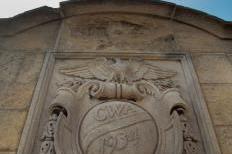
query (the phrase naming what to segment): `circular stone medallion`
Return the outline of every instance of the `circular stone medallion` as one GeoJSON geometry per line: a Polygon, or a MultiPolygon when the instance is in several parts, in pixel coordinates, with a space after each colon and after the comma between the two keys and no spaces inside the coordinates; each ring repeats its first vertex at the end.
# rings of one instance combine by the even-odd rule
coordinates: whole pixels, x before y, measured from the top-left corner
{"type": "Polygon", "coordinates": [[[81,149],[83,154],[154,154],[156,150],[158,142],[158,131],[157,126],[155,121],[149,113],[140,107],[134,104],[126,102],[116,101],[112,101],[99,104],[92,108],[87,112],[82,120],[79,131],[79,145],[81,149]]]}

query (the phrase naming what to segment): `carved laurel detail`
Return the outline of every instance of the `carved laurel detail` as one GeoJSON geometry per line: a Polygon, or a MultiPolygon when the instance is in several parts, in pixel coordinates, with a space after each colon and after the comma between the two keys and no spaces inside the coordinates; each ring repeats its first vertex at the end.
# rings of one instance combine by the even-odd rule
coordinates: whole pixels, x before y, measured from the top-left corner
{"type": "Polygon", "coordinates": [[[60,107],[53,107],[53,111],[50,116],[49,119],[44,128],[43,133],[40,139],[42,143],[41,144],[40,149],[40,153],[38,154],[56,154],[56,152],[54,142],[55,135],[57,127],[57,123],[58,119],[62,112],[65,115],[67,115],[67,111],[64,108],[60,107]]]}
{"type": "MultiPolygon", "coordinates": [[[[172,110],[171,114],[177,113],[179,117],[180,125],[181,125],[180,127],[182,131],[183,139],[183,154],[195,154],[199,153],[200,149],[199,150],[198,140],[194,135],[193,131],[188,118],[187,113],[186,105],[179,103],[178,104],[178,106],[174,106],[172,110]]],[[[179,102],[184,101],[180,96],[178,102],[179,102]]]]}
{"type": "Polygon", "coordinates": [[[44,129],[43,134],[41,137],[42,144],[41,145],[40,150],[40,154],[55,154],[54,139],[55,129],[58,117],[58,115],[56,114],[52,114],[49,118],[49,120],[46,125],[44,129]]]}
{"type": "Polygon", "coordinates": [[[184,149],[183,154],[197,154],[199,150],[198,141],[194,136],[192,130],[192,129],[186,117],[182,117],[181,124],[182,122],[183,135],[184,145],[184,149]]]}
{"type": "Polygon", "coordinates": [[[198,139],[195,138],[193,133],[192,128],[188,120],[187,116],[186,116],[183,108],[177,108],[176,110],[180,118],[180,122],[182,126],[180,127],[182,127],[183,141],[183,154],[197,154],[199,151],[198,139]]]}

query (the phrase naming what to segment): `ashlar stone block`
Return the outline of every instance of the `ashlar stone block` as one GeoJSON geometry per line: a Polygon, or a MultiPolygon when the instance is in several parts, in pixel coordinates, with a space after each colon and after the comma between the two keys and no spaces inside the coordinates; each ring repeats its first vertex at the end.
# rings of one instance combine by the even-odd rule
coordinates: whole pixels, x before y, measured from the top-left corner
{"type": "Polygon", "coordinates": [[[212,119],[213,120],[215,125],[231,125],[232,123],[232,102],[231,104],[232,96],[232,85],[230,84],[203,84],[202,87],[204,95],[206,99],[207,103],[212,119]]]}
{"type": "Polygon", "coordinates": [[[31,99],[38,77],[42,64],[44,58],[44,54],[40,53],[36,54],[32,53],[16,52],[11,52],[4,51],[0,52],[0,71],[1,69],[0,77],[0,100],[1,98],[0,105],[0,109],[23,109],[27,108],[30,104],[31,99]]]}
{"type": "Polygon", "coordinates": [[[232,135],[231,130],[232,132],[232,127],[230,126],[218,126],[220,127],[216,127],[217,136],[219,139],[219,141],[222,151],[223,154],[231,154],[232,148],[232,135]]]}
{"type": "Polygon", "coordinates": [[[20,139],[24,124],[27,112],[23,111],[2,111],[1,109],[0,114],[0,151],[16,151],[19,143],[19,139],[20,139]]]}
{"type": "Polygon", "coordinates": [[[231,79],[232,73],[232,66],[225,54],[193,54],[193,63],[195,67],[197,74],[201,83],[232,83],[232,77],[231,79]]]}

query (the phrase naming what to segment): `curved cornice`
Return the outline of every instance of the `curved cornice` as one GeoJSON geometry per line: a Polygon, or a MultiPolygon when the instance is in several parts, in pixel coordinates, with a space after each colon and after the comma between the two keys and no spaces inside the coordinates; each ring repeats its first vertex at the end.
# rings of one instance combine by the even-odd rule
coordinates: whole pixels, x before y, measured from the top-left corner
{"type": "Polygon", "coordinates": [[[31,10],[15,16],[11,18],[8,18],[0,19],[0,36],[5,37],[3,36],[8,37],[13,36],[19,33],[21,33],[28,30],[44,24],[49,23],[53,21],[60,20],[60,16],[59,9],[52,8],[50,7],[45,6],[31,10]]]}
{"type": "Polygon", "coordinates": [[[189,25],[207,32],[222,39],[232,39],[232,22],[228,22],[216,17],[203,12],[199,11],[189,8],[177,5],[173,3],[165,2],[161,1],[139,0],[92,0],[78,1],[73,0],[69,1],[61,2],[59,9],[56,9],[47,7],[43,7],[32,10],[8,19],[0,19],[0,36],[11,36],[35,27],[51,22],[71,17],[85,14],[102,13],[114,12],[117,13],[129,13],[149,15],[156,16],[189,25]]]}

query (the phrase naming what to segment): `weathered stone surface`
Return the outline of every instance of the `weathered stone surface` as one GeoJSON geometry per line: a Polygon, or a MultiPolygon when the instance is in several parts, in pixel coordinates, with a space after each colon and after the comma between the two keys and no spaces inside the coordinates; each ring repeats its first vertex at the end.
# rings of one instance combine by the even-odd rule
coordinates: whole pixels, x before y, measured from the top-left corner
{"type": "Polygon", "coordinates": [[[232,51],[232,41],[230,40],[226,41],[222,41],[222,40],[208,33],[202,31],[202,30],[188,26],[187,25],[174,22],[173,21],[172,26],[174,33],[175,40],[178,45],[179,48],[180,46],[180,51],[193,52],[201,52],[199,53],[206,52],[225,52],[232,51]]]}
{"type": "Polygon", "coordinates": [[[225,56],[227,56],[231,64],[232,64],[232,54],[228,54],[225,56]]]}
{"type": "Polygon", "coordinates": [[[125,50],[132,50],[131,52],[135,52],[133,50],[166,51],[176,51],[178,47],[176,46],[175,39],[171,30],[170,26],[168,26],[168,21],[164,20],[141,15],[119,14],[112,14],[108,14],[84,15],[79,17],[75,17],[67,19],[64,23],[65,25],[62,34],[60,45],[60,50],[64,49],[68,51],[79,51],[83,50],[88,51],[98,51],[107,50],[107,52],[118,52],[118,51],[122,52],[125,50]]]}
{"type": "MultiPolygon", "coordinates": [[[[196,81],[191,77],[193,74],[184,70],[191,69],[189,64],[182,63],[184,55],[180,54],[178,56],[171,54],[140,54],[140,59],[128,57],[121,58],[119,53],[110,57],[92,57],[92,55],[84,54],[85,58],[81,57],[79,53],[62,53],[53,60],[49,61],[47,71],[44,75],[45,79],[37,86],[41,87],[41,91],[36,91],[35,98],[30,110],[33,115],[30,114],[25,129],[32,123],[36,126],[34,127],[29,127],[22,139],[22,143],[19,148],[21,153],[25,153],[42,154],[49,150],[71,154],[72,153],[109,153],[109,151],[122,154],[127,153],[159,153],[172,154],[174,150],[178,154],[183,154],[183,148],[189,154],[194,152],[200,154],[205,154],[204,148],[210,153],[217,153],[218,147],[214,139],[210,138],[214,136],[211,124],[203,127],[203,123],[197,123],[197,119],[192,107],[197,104],[201,107],[200,101],[192,100],[201,95],[194,95],[190,98],[188,94],[192,94],[191,89],[187,87],[193,83],[188,80],[196,81]],[[180,87],[187,90],[182,93],[180,87]],[[78,147],[69,147],[74,144],[78,147]],[[202,129],[205,134],[201,136],[202,129]],[[185,110],[190,111],[185,115],[185,110]],[[179,143],[175,147],[174,143],[179,143]],[[168,139],[163,141],[164,137],[168,139]]],[[[193,108],[199,113],[202,121],[208,121],[210,120],[201,115],[207,111],[200,112],[197,108],[193,108]]],[[[57,54],[51,53],[51,57],[57,54]]]]}
{"type": "Polygon", "coordinates": [[[232,83],[232,66],[230,62],[227,57],[223,54],[193,54],[193,63],[195,67],[195,69],[198,75],[199,79],[201,83],[232,83]]]}
{"type": "Polygon", "coordinates": [[[49,49],[53,49],[58,31],[60,22],[59,21],[57,22],[50,22],[52,23],[37,26],[12,35],[13,36],[0,37],[0,41],[1,41],[0,45],[0,49],[13,50],[19,51],[22,50],[28,50],[31,52],[36,52],[40,51],[45,52],[49,49]]]}
{"type": "Polygon", "coordinates": [[[67,51],[70,52],[123,52],[133,53],[138,52],[142,53],[149,52],[194,52],[193,61],[201,83],[207,83],[202,86],[205,98],[219,138],[223,154],[230,154],[232,150],[231,147],[232,102],[232,69],[231,71],[232,58],[231,54],[227,57],[221,53],[228,53],[232,51],[232,29],[231,24],[212,18],[207,15],[174,5],[159,3],[153,6],[149,4],[123,5],[117,5],[110,3],[102,4],[87,2],[71,2],[61,6],[60,13],[56,9],[46,8],[46,7],[23,14],[11,19],[0,19],[0,49],[5,50],[0,52],[0,133],[0,154],[11,154],[15,153],[25,118],[26,113],[35,87],[44,57],[44,54],[32,54],[32,53],[45,52],[49,49],[53,49],[60,25],[61,21],[64,23],[59,44],[59,52],[67,51]],[[64,16],[64,20],[59,20],[61,14],[64,16]],[[194,54],[197,53],[207,53],[208,54],[194,54]],[[128,10],[126,9],[133,7],[133,9],[128,10]],[[23,53],[26,51],[31,53],[23,53]]]}
{"type": "Polygon", "coordinates": [[[212,103],[216,103],[220,104],[221,103],[231,103],[232,97],[232,85],[230,84],[203,84],[201,85],[206,101],[209,103],[207,104],[212,103]]]}
{"type": "Polygon", "coordinates": [[[8,151],[6,150],[12,151],[16,150],[18,146],[19,141],[23,127],[26,116],[26,112],[24,111],[9,111],[1,110],[0,113],[0,151],[8,151]]]}
{"type": "Polygon", "coordinates": [[[1,25],[2,18],[0,21],[0,36],[11,35],[12,35],[21,31],[23,31],[30,28],[56,19],[60,17],[58,11],[55,9],[51,8],[44,6],[46,7],[42,7],[29,11],[25,12],[14,17],[10,18],[4,22],[5,24],[6,25],[1,25]]]}
{"type": "Polygon", "coordinates": [[[204,85],[203,83],[202,87],[204,95],[206,99],[209,110],[212,118],[215,125],[232,125],[232,106],[231,102],[232,98],[232,86],[231,84],[225,85],[227,84],[218,85],[212,84],[214,85],[204,85]]]}
{"type": "Polygon", "coordinates": [[[1,87],[0,96],[0,108],[3,109],[20,109],[28,107],[30,101],[32,96],[33,90],[36,84],[38,77],[42,64],[44,56],[44,54],[23,53],[19,52],[6,52],[2,51],[1,53],[0,51],[0,71],[1,69],[0,78],[0,89],[1,87]]]}
{"type": "Polygon", "coordinates": [[[231,154],[232,148],[232,127],[230,126],[220,126],[216,127],[216,133],[219,140],[219,144],[220,144],[222,151],[223,154],[231,154]]]}
{"type": "Polygon", "coordinates": [[[0,152],[0,154],[16,154],[16,152],[0,152]]]}
{"type": "Polygon", "coordinates": [[[96,13],[96,14],[108,12],[121,12],[133,14],[133,13],[138,14],[148,14],[156,16],[163,18],[171,19],[173,21],[184,23],[189,26],[196,27],[214,35],[220,38],[231,38],[232,34],[232,30],[231,25],[224,21],[204,13],[197,11],[189,9],[170,3],[166,3],[163,1],[149,1],[139,0],[119,1],[105,0],[104,4],[94,1],[90,1],[67,1],[62,3],[61,8],[65,17],[72,16],[79,14],[92,14],[96,13]]]}
{"type": "Polygon", "coordinates": [[[218,102],[216,103],[208,103],[208,107],[214,123],[216,125],[231,125],[232,123],[232,107],[231,102],[218,102]]]}
{"type": "Polygon", "coordinates": [[[183,24],[149,16],[126,14],[109,13],[107,14],[85,15],[66,19],[65,20],[60,42],[59,47],[61,51],[65,50],[69,52],[75,52],[83,50],[90,51],[98,51],[107,50],[107,52],[117,52],[119,49],[122,53],[126,50],[133,52],[136,50],[165,52],[178,51],[201,52],[224,52],[232,50],[232,40],[223,41],[216,37],[199,29],[183,24]]]}
{"type": "Polygon", "coordinates": [[[214,33],[216,35],[220,36],[224,35],[224,36],[228,35],[229,37],[231,34],[231,30],[230,32],[229,28],[226,35],[224,29],[227,29],[219,24],[221,23],[217,21],[211,16],[209,19],[206,14],[204,14],[201,12],[192,12],[183,8],[177,8],[176,12],[175,13],[175,18],[180,21],[187,22],[197,27],[200,27],[210,33],[214,33]]]}

